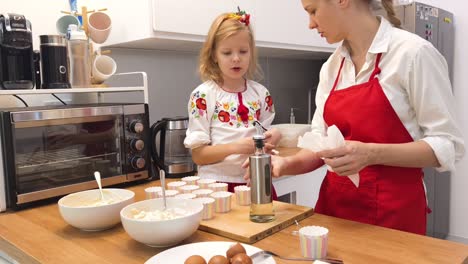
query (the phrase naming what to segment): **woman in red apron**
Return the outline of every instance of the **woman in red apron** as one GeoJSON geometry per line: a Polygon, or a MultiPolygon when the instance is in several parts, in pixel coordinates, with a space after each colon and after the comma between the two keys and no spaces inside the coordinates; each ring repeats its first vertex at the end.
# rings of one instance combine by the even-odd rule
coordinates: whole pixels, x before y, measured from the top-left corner
{"type": "MultiPolygon", "coordinates": [[[[291,175],[306,173],[326,164],[331,168],[323,181],[315,209],[318,213],[425,235],[427,209],[423,179],[422,167],[438,167],[440,171],[453,169],[455,161],[459,160],[464,153],[463,138],[453,117],[453,98],[445,60],[430,43],[411,33],[395,28],[384,17],[375,17],[370,10],[374,0],[301,0],[310,18],[310,28],[315,29],[330,43],[343,42],[322,67],[316,97],[317,108],[312,121],[312,133],[326,135],[327,128],[335,124],[346,140],[344,147],[316,152],[304,149],[297,154],[286,158],[274,157],[272,172],[274,176],[291,175]],[[346,175],[359,174],[360,181],[357,187],[346,175]]],[[[395,16],[391,0],[381,0],[382,5],[387,11],[390,22],[397,25],[399,21],[395,16]]]]}
{"type": "MultiPolygon", "coordinates": [[[[426,201],[422,178],[423,174],[421,168],[409,168],[375,165],[366,167],[359,171],[360,180],[358,188],[346,177],[339,176],[334,172],[328,171],[320,191],[320,196],[316,206],[316,212],[366,223],[389,227],[420,234],[425,234],[426,228],[426,201]]],[[[380,52],[376,57],[375,67],[368,82],[337,91],[336,87],[345,59],[343,58],[334,86],[325,104],[324,115],[325,122],[330,126],[334,124],[339,128],[346,140],[374,143],[391,143],[395,144],[413,142],[412,138],[391,106],[380,85],[377,75],[380,71],[379,62],[382,55],[380,52]]]]}

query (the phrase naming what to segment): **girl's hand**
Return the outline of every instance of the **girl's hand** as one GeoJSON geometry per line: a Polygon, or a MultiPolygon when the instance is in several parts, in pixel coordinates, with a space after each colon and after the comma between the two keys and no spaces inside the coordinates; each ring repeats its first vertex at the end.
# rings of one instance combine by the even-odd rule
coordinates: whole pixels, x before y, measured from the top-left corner
{"type": "Polygon", "coordinates": [[[253,139],[250,137],[245,137],[234,142],[232,143],[236,145],[236,153],[234,154],[251,154],[255,152],[255,148],[253,139]]]}
{"type": "Polygon", "coordinates": [[[270,154],[274,155],[274,151],[273,150],[275,149],[275,145],[269,143],[265,143],[265,144],[264,148],[266,153],[270,153],[270,154]]]}
{"type": "Polygon", "coordinates": [[[247,184],[247,186],[250,186],[250,179],[249,158],[247,158],[241,166],[242,168],[246,169],[246,171],[244,177],[243,177],[247,184]]]}
{"type": "Polygon", "coordinates": [[[317,152],[317,155],[322,158],[327,165],[329,165],[334,172],[341,176],[346,176],[356,174],[365,167],[373,165],[371,144],[354,141],[346,141],[345,146],[333,149],[317,152]]]}
{"type": "Polygon", "coordinates": [[[265,142],[269,142],[273,139],[272,138],[273,135],[271,131],[267,131],[263,134],[265,137],[265,142]]]}
{"type": "Polygon", "coordinates": [[[269,153],[273,155],[278,154],[278,152],[274,149],[278,146],[276,145],[279,140],[279,138],[274,136],[274,129],[271,130],[267,131],[264,133],[265,139],[265,152],[269,153]]]}

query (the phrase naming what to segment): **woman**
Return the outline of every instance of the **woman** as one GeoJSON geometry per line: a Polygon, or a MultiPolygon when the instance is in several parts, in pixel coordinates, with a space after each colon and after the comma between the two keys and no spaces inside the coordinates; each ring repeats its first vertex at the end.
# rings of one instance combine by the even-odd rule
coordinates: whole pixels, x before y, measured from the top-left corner
{"type": "Polygon", "coordinates": [[[382,0],[381,4],[387,12],[388,19],[374,16],[371,10],[374,0],[302,0],[302,4],[310,17],[310,29],[314,29],[330,43],[343,42],[322,67],[316,98],[317,108],[312,121],[312,132],[324,135],[329,126],[336,125],[346,139],[346,146],[314,153],[304,149],[294,156],[284,158],[274,157],[272,171],[274,176],[299,174],[311,171],[327,163],[333,171],[328,171],[321,187],[318,201],[315,210],[319,213],[425,235],[427,208],[423,183],[422,167],[436,167],[439,171],[454,170],[454,163],[464,155],[464,143],[454,118],[454,102],[446,62],[439,52],[426,40],[398,28],[400,22],[395,16],[391,0],[382,0]],[[347,176],[358,173],[360,178],[359,188],[355,186],[347,176]]]}

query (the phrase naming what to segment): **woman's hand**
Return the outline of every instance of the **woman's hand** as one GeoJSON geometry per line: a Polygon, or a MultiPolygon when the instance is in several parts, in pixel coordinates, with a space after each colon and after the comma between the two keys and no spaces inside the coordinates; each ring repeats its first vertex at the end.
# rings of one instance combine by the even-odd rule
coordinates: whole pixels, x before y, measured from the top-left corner
{"type": "Polygon", "coordinates": [[[372,144],[364,143],[356,141],[346,141],[345,146],[333,149],[317,152],[317,155],[323,159],[325,163],[331,167],[334,172],[341,176],[346,176],[356,174],[366,166],[373,165],[372,154],[372,144]]]}

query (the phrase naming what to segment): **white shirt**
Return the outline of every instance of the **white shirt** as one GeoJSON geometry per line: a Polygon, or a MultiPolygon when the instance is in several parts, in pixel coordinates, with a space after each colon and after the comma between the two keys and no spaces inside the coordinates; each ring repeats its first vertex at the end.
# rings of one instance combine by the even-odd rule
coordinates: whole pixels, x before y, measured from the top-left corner
{"type": "MultiPolygon", "coordinates": [[[[246,137],[252,137],[256,134],[256,130],[253,124],[253,120],[258,120],[268,130],[275,116],[273,103],[269,91],[262,85],[254,81],[248,80],[246,89],[242,94],[243,103],[249,110],[249,121],[245,124],[237,113],[237,109],[239,104],[238,93],[226,92],[213,81],[208,81],[198,86],[192,93],[188,104],[189,124],[184,142],[185,146],[192,149],[204,145],[210,145],[227,144],[246,137]]],[[[218,181],[227,182],[242,183],[246,181],[243,178],[245,171],[241,166],[243,162],[250,156],[246,154],[235,154],[227,157],[222,161],[214,164],[202,165],[198,166],[198,175],[202,178],[212,178],[218,181]]]]}
{"type": "Polygon", "coordinates": [[[316,133],[325,134],[326,126],[323,118],[324,106],[335,81],[343,56],[345,60],[339,81],[336,90],[344,89],[357,84],[367,82],[374,68],[377,54],[382,52],[382,57],[379,65],[381,72],[378,76],[381,85],[384,92],[401,121],[414,140],[423,140],[431,146],[441,166],[437,170],[441,171],[454,170],[454,165],[464,154],[464,142],[455,117],[455,103],[450,84],[447,64],[444,58],[431,43],[414,34],[393,27],[385,18],[380,17],[381,22],[377,33],[368,51],[365,63],[359,73],[355,76],[355,68],[347,48],[343,45],[338,47],[323,66],[320,73],[320,81],[317,89],[316,100],[316,110],[312,122],[312,130],[316,133]]]}

